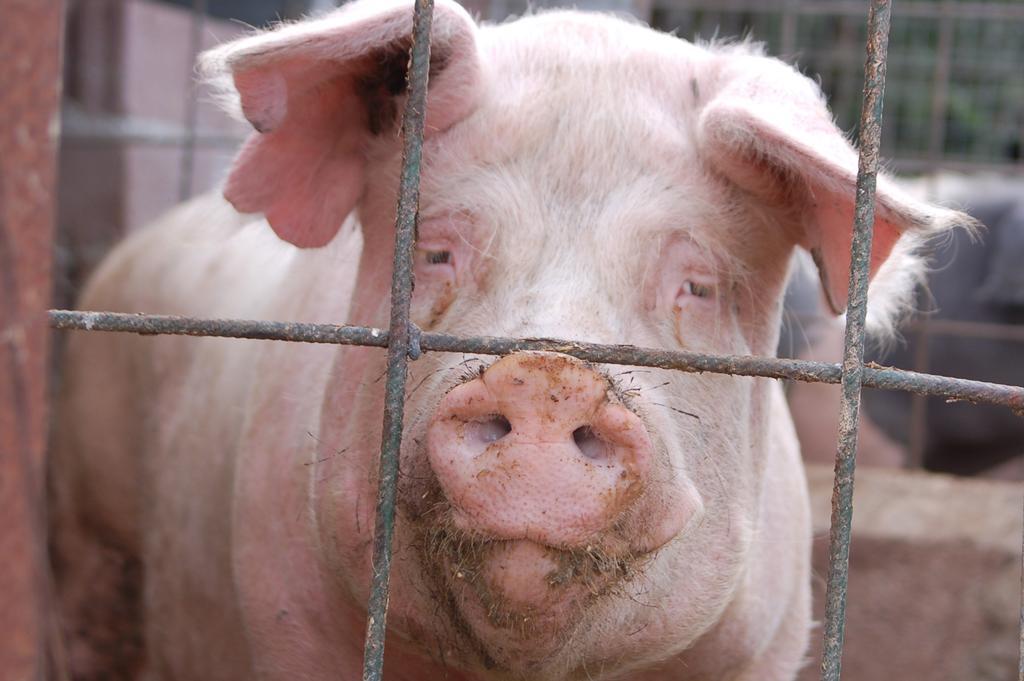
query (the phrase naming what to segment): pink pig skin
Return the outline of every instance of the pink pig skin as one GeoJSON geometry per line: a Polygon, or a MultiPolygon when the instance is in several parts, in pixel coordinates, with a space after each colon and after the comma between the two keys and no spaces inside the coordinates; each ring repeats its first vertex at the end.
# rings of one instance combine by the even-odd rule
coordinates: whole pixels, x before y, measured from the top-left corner
{"type": "MultiPolygon", "coordinates": [[[[386,680],[789,680],[802,665],[809,634],[809,518],[799,451],[780,387],[770,380],[588,364],[557,353],[521,353],[502,358],[430,353],[410,365],[392,573],[385,676],[386,680]]],[[[812,82],[748,44],[699,46],[608,16],[555,11],[480,29],[453,1],[437,0],[412,318],[421,328],[453,334],[564,338],[703,352],[767,355],[774,350],[791,254],[798,246],[814,252],[826,294],[837,311],[844,306],[856,159],[812,82]]],[[[51,532],[58,595],[75,679],[355,679],[361,676],[383,398],[384,353],[377,349],[228,340],[82,333],[69,337],[51,467],[51,532]]],[[[412,8],[409,1],[358,0],[331,14],[225,45],[204,57],[204,67],[257,129],[239,156],[223,193],[186,204],[121,245],[96,272],[79,305],[88,309],[386,326],[400,142],[396,131],[412,8]]],[[[912,200],[881,177],[872,274],[883,317],[896,311],[919,263],[912,244],[963,219],[958,214],[912,200]]]]}

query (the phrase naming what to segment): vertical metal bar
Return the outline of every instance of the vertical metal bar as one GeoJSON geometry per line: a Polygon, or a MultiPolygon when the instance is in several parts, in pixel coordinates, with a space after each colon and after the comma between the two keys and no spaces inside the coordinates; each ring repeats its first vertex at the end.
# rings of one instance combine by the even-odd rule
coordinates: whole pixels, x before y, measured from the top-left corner
{"type": "Polygon", "coordinates": [[[851,534],[852,502],[860,401],[863,378],[864,331],[870,262],[876,181],[881,133],[882,111],[891,6],[890,0],[872,0],[869,8],[864,90],[858,138],[860,153],[856,192],[855,217],[852,243],[848,303],[841,385],[842,394],[832,507],[822,666],[822,681],[839,681],[843,643],[851,534]]]}
{"type": "Polygon", "coordinates": [[[197,85],[193,76],[193,65],[202,48],[202,37],[207,9],[207,0],[193,0],[191,14],[191,32],[189,50],[189,58],[186,82],[186,105],[184,122],[185,136],[182,147],[182,154],[179,170],[179,200],[184,201],[192,196],[195,162],[196,134],[199,107],[197,85]]]}
{"type": "Polygon", "coordinates": [[[409,93],[403,121],[403,159],[396,219],[396,228],[384,413],[372,564],[372,581],[368,607],[367,633],[365,642],[363,676],[364,681],[378,681],[382,675],[397,478],[402,431],[410,337],[409,314],[413,283],[412,254],[418,217],[421,156],[428,81],[433,0],[416,0],[413,25],[413,38],[409,71],[409,93]]]}
{"type": "Polygon", "coordinates": [[[48,564],[44,508],[45,459],[48,417],[48,332],[46,309],[52,297],[52,264],[59,115],[64,0],[37,0],[4,4],[0,30],[0,179],[0,557],[0,678],[34,680],[66,678],[48,564]]]}
{"type": "Polygon", "coordinates": [[[955,6],[953,0],[944,0],[940,7],[939,31],[937,47],[937,54],[933,74],[933,87],[932,91],[928,148],[928,158],[935,164],[934,169],[938,170],[941,165],[946,136],[946,125],[952,55],[954,38],[954,22],[952,12],[955,6]]]}

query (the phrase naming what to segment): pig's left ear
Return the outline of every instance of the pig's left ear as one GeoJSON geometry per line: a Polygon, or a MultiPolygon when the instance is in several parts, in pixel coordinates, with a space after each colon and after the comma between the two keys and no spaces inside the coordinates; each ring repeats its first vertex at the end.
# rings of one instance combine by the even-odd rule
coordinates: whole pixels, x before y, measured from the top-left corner
{"type": "MultiPolygon", "coordinates": [[[[365,149],[373,135],[394,134],[405,91],[409,48],[411,44],[413,4],[412,0],[358,0],[318,19],[302,21],[227,44],[204,54],[199,64],[206,77],[224,92],[230,108],[236,98],[239,112],[255,129],[237,157],[224,189],[225,197],[241,212],[263,212],[278,236],[300,247],[319,247],[330,241],[365,191],[365,149]]],[[[469,114],[475,106],[480,69],[474,20],[453,0],[436,0],[432,29],[430,88],[425,129],[427,135],[443,131],[469,114]]]]}
{"type": "MultiPolygon", "coordinates": [[[[813,254],[830,307],[838,314],[846,309],[858,154],[834,124],[818,85],[776,59],[746,54],[724,53],[714,56],[705,80],[697,79],[693,91],[706,98],[698,121],[698,144],[704,160],[743,189],[769,204],[790,208],[798,224],[795,239],[813,254]]],[[[876,211],[870,269],[873,278],[904,232],[934,232],[958,224],[971,224],[971,219],[956,212],[920,202],[898,189],[889,178],[878,175],[876,211]]]]}

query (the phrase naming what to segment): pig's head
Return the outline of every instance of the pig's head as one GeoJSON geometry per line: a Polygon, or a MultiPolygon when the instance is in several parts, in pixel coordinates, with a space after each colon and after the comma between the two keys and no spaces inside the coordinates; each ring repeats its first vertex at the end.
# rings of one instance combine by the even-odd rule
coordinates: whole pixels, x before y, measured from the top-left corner
{"type": "MultiPolygon", "coordinates": [[[[813,252],[827,297],[837,312],[846,305],[856,154],[833,123],[816,84],[749,45],[699,46],[608,16],[553,12],[481,29],[455,3],[437,0],[415,270],[414,320],[422,329],[461,335],[549,337],[725,354],[773,354],[791,252],[798,246],[813,252]]],[[[562,354],[522,353],[500,358],[430,353],[410,367],[390,620],[395,635],[449,664],[522,678],[601,678],[655,663],[686,649],[717,624],[743,592],[745,577],[766,551],[764,509],[775,503],[764,483],[766,463],[777,456],[787,415],[768,380],[585,364],[562,354]]],[[[386,326],[400,148],[397,114],[403,107],[412,3],[362,0],[318,20],[286,27],[225,46],[206,59],[237,90],[242,114],[257,128],[232,169],[225,194],[240,210],[263,212],[281,238],[306,247],[326,244],[354,210],[365,240],[350,323],[386,326]]],[[[368,590],[385,356],[378,349],[340,349],[325,398],[311,495],[323,571],[346,603],[363,604],[368,590]]],[[[884,176],[880,179],[871,273],[900,251],[904,234],[936,232],[958,216],[904,197],[884,176]]],[[[789,607],[783,588],[758,597],[789,607]]]]}

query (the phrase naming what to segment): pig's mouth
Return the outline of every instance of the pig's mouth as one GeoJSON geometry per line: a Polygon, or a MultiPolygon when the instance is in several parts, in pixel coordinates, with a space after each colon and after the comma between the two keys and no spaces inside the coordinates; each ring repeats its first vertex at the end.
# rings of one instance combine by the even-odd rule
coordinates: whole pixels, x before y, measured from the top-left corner
{"type": "Polygon", "coordinates": [[[475,596],[483,607],[488,621],[492,626],[526,635],[538,628],[549,634],[554,619],[564,622],[593,599],[608,594],[618,583],[635,573],[638,559],[632,556],[613,556],[595,546],[572,549],[561,549],[542,545],[527,539],[505,540],[481,540],[446,532],[432,533],[428,552],[440,574],[436,575],[450,591],[475,596]]]}
{"type": "Polygon", "coordinates": [[[468,664],[530,676],[560,652],[567,643],[586,629],[591,618],[586,615],[597,604],[626,590],[622,588],[642,570],[651,554],[615,553],[609,546],[591,545],[569,548],[550,547],[527,539],[484,538],[466,533],[449,522],[439,522],[426,526],[421,524],[421,555],[426,576],[462,644],[468,664]]]}

